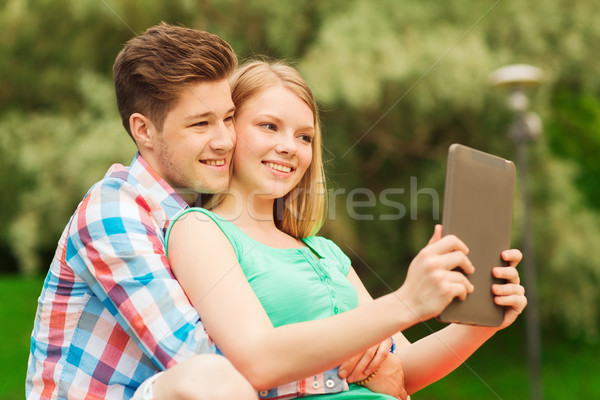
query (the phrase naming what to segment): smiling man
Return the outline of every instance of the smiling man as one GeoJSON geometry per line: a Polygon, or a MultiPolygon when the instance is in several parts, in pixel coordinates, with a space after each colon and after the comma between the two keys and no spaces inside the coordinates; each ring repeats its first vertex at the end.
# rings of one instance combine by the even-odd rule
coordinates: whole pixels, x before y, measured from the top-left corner
{"type": "Polygon", "coordinates": [[[42,290],[32,336],[26,387],[27,399],[130,399],[144,381],[135,398],[212,398],[255,399],[256,395],[252,388],[224,357],[217,356],[196,312],[172,274],[165,255],[164,234],[172,217],[187,206],[197,192],[213,192],[225,189],[229,181],[229,169],[235,142],[233,123],[234,108],[227,79],[237,65],[236,56],[228,44],[215,35],[162,23],[128,42],[115,61],[114,78],[118,107],[125,128],[139,150],[130,166],[113,165],[102,180],[95,184],[85,196],[64,230],[42,290]],[[170,384],[161,386],[160,393],[152,394],[152,378],[168,368],[161,379],[170,384]],[[190,385],[179,385],[177,381],[194,382],[193,393],[189,393],[190,385]]]}

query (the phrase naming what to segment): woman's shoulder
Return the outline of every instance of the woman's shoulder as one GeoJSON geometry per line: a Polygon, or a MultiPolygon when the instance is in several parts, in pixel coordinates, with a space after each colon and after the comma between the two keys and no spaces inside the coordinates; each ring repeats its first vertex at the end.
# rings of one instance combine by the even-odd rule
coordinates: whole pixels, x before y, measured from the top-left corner
{"type": "Polygon", "coordinates": [[[215,219],[216,215],[212,212],[203,208],[197,207],[189,207],[182,210],[175,215],[170,222],[166,234],[167,241],[175,226],[180,227],[186,226],[186,227],[191,229],[198,228],[200,224],[203,227],[218,225],[218,223],[215,219]]]}
{"type": "Polygon", "coordinates": [[[195,239],[200,240],[209,238],[213,241],[220,237],[230,242],[236,251],[240,244],[238,238],[238,229],[230,222],[211,211],[200,207],[190,207],[179,212],[171,221],[165,237],[165,242],[168,243],[174,229],[180,229],[187,235],[195,239]]]}

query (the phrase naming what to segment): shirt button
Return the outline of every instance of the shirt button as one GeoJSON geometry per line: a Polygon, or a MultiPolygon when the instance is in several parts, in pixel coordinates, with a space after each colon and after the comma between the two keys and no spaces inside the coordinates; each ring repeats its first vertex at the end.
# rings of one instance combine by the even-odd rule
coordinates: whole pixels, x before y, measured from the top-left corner
{"type": "Polygon", "coordinates": [[[339,309],[336,305],[334,308],[334,313],[337,314],[339,313],[339,309]]]}
{"type": "Polygon", "coordinates": [[[331,297],[334,298],[336,297],[336,295],[335,291],[332,290],[330,293],[331,297]]]}
{"type": "Polygon", "coordinates": [[[263,398],[268,396],[269,392],[264,390],[263,391],[259,391],[259,397],[262,397],[263,398]]]}
{"type": "Polygon", "coordinates": [[[320,386],[319,382],[315,380],[312,385],[314,389],[318,389],[320,386]]]}
{"type": "Polygon", "coordinates": [[[329,378],[326,382],[326,384],[327,388],[331,389],[332,388],[335,386],[335,383],[333,379],[329,378]]]}
{"type": "Polygon", "coordinates": [[[325,278],[325,282],[326,284],[330,284],[331,283],[331,279],[329,278],[325,278]]]}

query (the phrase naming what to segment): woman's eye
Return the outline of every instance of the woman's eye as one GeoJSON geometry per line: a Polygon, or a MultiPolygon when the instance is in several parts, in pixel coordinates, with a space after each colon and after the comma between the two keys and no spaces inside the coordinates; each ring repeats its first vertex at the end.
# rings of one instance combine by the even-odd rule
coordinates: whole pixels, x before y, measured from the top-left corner
{"type": "Polygon", "coordinates": [[[194,123],[193,126],[206,126],[208,125],[208,121],[199,121],[201,122],[194,123]]]}
{"type": "Polygon", "coordinates": [[[227,124],[232,124],[234,121],[234,117],[232,116],[228,116],[230,117],[225,118],[224,122],[227,124]]]}
{"type": "Polygon", "coordinates": [[[263,123],[259,125],[267,130],[271,130],[275,131],[277,128],[275,124],[269,123],[263,123]]]}
{"type": "Polygon", "coordinates": [[[301,140],[307,143],[312,143],[313,139],[312,136],[307,134],[304,134],[299,136],[300,140],[301,140]]]}

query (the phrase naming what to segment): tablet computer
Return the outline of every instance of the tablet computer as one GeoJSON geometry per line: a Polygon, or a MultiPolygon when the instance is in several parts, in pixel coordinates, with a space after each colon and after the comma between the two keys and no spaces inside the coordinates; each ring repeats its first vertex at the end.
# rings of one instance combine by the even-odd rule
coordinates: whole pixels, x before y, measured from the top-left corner
{"type": "Polygon", "coordinates": [[[503,282],[493,277],[491,271],[493,267],[507,264],[501,259],[501,252],[509,248],[511,231],[515,175],[515,166],[511,161],[458,144],[452,144],[449,149],[447,164],[444,201],[442,221],[443,227],[443,235],[454,234],[466,244],[470,251],[468,256],[475,268],[475,273],[466,276],[474,286],[474,292],[468,295],[465,300],[454,299],[438,318],[441,322],[450,322],[488,326],[498,326],[503,322],[504,307],[494,304],[491,284],[503,282]]]}

